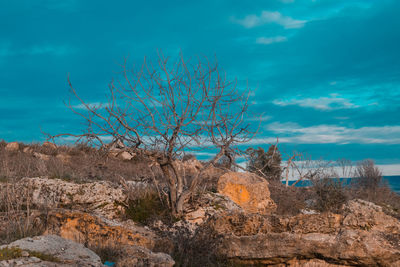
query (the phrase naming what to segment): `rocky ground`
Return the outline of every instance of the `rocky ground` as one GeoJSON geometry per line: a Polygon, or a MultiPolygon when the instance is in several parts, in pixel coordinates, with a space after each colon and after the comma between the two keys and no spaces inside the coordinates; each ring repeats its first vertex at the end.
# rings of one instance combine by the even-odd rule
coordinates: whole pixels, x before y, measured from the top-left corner
{"type": "MultiPolygon", "coordinates": [[[[294,216],[282,215],[275,212],[277,204],[270,198],[270,186],[265,179],[249,173],[227,172],[219,177],[215,190],[205,192],[197,197],[180,220],[155,219],[145,224],[135,222],[126,215],[129,196],[132,192],[145,191],[150,184],[128,181],[118,183],[107,181],[80,183],[43,177],[21,179],[17,183],[0,182],[0,190],[7,199],[17,194],[22,208],[13,210],[15,217],[27,220],[36,231],[35,237],[28,237],[0,246],[0,266],[102,266],[107,260],[119,266],[244,266],[252,265],[260,266],[400,266],[400,221],[384,212],[381,206],[362,200],[352,200],[345,203],[340,212],[319,212],[308,209],[294,216]]],[[[0,211],[0,232],[10,226],[5,218],[10,218],[10,209],[7,215],[0,211]]],[[[181,166],[189,171],[195,171],[196,160],[181,166]]]]}

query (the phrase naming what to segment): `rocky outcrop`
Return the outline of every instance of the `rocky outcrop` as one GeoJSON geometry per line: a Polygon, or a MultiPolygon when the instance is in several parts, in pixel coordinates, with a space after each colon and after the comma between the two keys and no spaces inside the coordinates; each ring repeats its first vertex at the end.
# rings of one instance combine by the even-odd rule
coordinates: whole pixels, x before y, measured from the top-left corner
{"type": "Polygon", "coordinates": [[[31,266],[29,267],[38,266],[53,266],[57,267],[64,266],[98,267],[103,266],[99,256],[92,251],[80,244],[54,235],[47,235],[45,236],[39,236],[31,238],[25,238],[11,243],[5,246],[0,247],[0,251],[2,250],[9,249],[13,251],[14,257],[11,259],[0,261],[0,266],[31,266]]]}
{"type": "Polygon", "coordinates": [[[150,249],[154,248],[156,244],[160,239],[151,231],[135,224],[129,221],[121,222],[113,221],[86,213],[77,211],[62,210],[54,210],[47,213],[45,218],[47,227],[46,228],[46,234],[54,234],[73,241],[91,246],[96,246],[100,244],[106,245],[111,244],[117,246],[129,245],[140,246],[150,249]]]}
{"type": "Polygon", "coordinates": [[[268,182],[264,179],[252,173],[228,172],[220,177],[218,181],[218,191],[219,193],[228,197],[234,202],[240,206],[246,211],[252,213],[256,213],[267,214],[271,213],[276,209],[276,205],[270,197],[270,194],[268,186],[268,182]]]}
{"type": "Polygon", "coordinates": [[[395,266],[400,260],[400,222],[396,219],[383,213],[380,207],[368,202],[358,200],[347,203],[343,214],[324,213],[320,214],[301,214],[293,217],[289,217],[231,212],[217,214],[208,221],[198,233],[197,240],[213,237],[214,251],[217,256],[236,262],[246,264],[267,264],[280,266],[395,266]],[[317,260],[322,264],[315,265],[317,260]]]}
{"type": "Polygon", "coordinates": [[[19,143],[17,142],[10,142],[12,143],[8,143],[5,147],[5,151],[12,152],[18,151],[19,149],[19,143]]]}
{"type": "Polygon", "coordinates": [[[111,219],[119,217],[123,209],[117,203],[123,202],[127,199],[121,187],[116,188],[109,182],[104,181],[81,184],[72,183],[58,179],[36,178],[25,178],[18,182],[16,186],[25,188],[29,190],[31,197],[30,202],[34,205],[49,208],[70,208],[100,215],[106,218],[111,219]]]}

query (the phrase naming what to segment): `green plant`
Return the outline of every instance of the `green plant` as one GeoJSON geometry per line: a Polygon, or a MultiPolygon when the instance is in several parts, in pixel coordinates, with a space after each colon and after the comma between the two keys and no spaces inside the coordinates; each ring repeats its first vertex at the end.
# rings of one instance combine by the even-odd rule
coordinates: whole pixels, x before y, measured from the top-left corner
{"type": "Polygon", "coordinates": [[[0,248],[0,261],[13,259],[18,258],[22,256],[22,251],[20,248],[16,247],[3,247],[5,248],[0,248]]]}
{"type": "Polygon", "coordinates": [[[168,210],[163,205],[161,201],[156,193],[150,193],[136,199],[132,199],[128,200],[128,203],[124,205],[125,209],[125,213],[128,218],[134,221],[139,223],[146,224],[155,219],[164,219],[168,214],[168,210]]]}

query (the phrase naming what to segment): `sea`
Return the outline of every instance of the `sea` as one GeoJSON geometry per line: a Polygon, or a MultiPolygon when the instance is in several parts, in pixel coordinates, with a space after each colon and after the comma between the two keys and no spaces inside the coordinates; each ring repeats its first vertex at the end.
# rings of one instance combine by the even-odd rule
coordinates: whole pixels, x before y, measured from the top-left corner
{"type": "MultiPolygon", "coordinates": [[[[400,194],[400,176],[383,176],[383,180],[392,190],[398,194],[400,194]]],[[[296,186],[302,187],[311,185],[311,181],[307,180],[297,183],[296,186]]],[[[356,178],[341,178],[340,180],[345,184],[350,184],[352,181],[352,179],[358,179],[356,178]]],[[[289,185],[291,185],[296,181],[289,181],[289,185]]]]}

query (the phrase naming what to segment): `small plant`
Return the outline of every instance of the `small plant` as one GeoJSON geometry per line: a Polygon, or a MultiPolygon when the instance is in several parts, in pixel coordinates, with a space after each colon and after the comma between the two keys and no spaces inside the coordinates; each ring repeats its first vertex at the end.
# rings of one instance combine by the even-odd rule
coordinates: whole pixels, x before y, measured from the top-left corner
{"type": "Polygon", "coordinates": [[[125,209],[125,213],[128,218],[134,220],[132,221],[138,222],[142,224],[146,224],[155,219],[165,219],[168,214],[168,210],[163,205],[159,197],[156,193],[150,193],[136,199],[132,199],[128,200],[128,203],[124,205],[125,209]]]}
{"type": "Polygon", "coordinates": [[[0,249],[0,261],[8,260],[18,258],[22,256],[22,251],[20,248],[16,247],[5,247],[0,249]]]}

